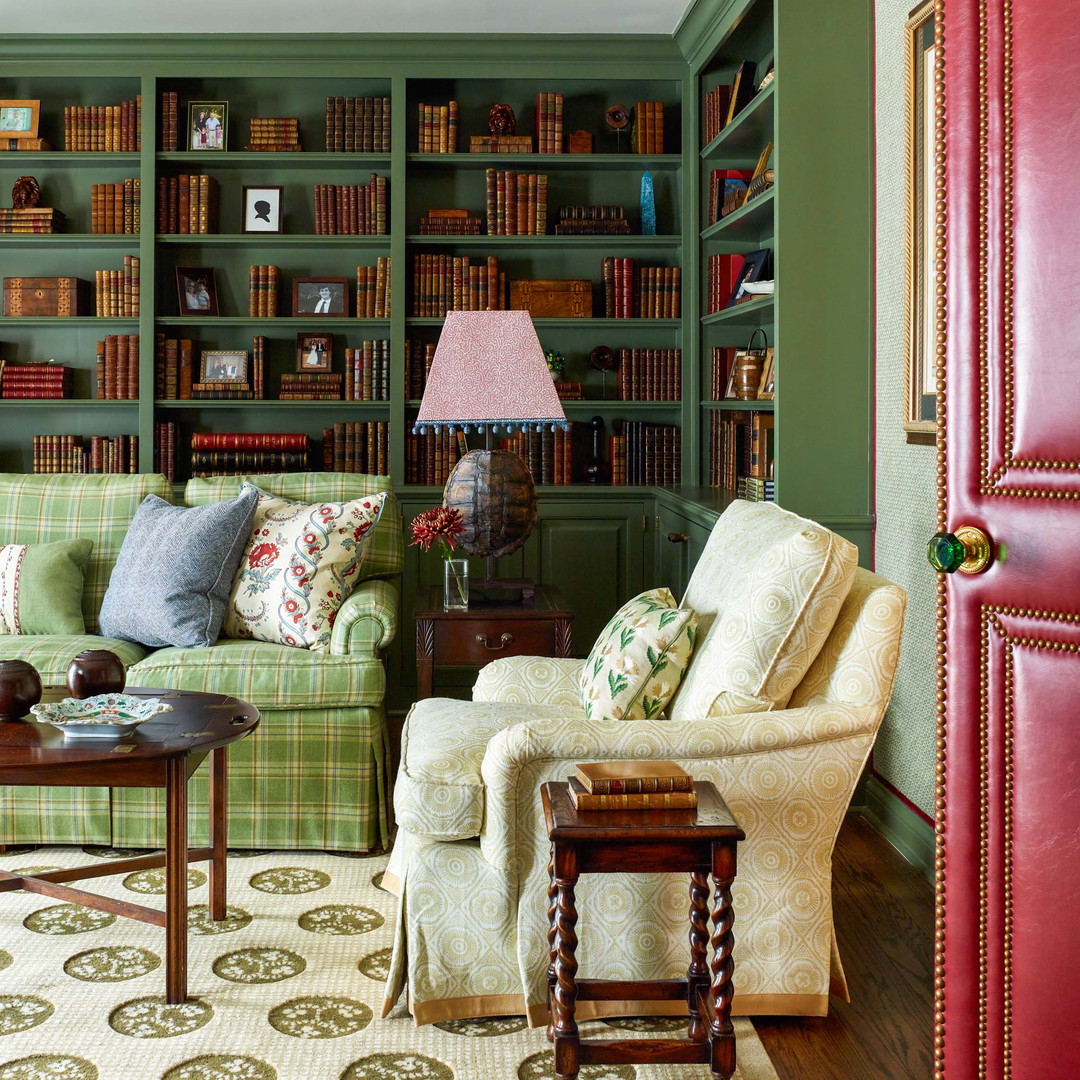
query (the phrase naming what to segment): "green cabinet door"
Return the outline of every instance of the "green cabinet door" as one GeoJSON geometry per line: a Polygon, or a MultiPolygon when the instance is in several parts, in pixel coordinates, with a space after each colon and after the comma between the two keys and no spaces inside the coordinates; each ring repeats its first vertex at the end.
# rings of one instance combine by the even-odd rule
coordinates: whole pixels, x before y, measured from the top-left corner
{"type": "Polygon", "coordinates": [[[621,604],[644,589],[644,523],[647,519],[645,500],[606,498],[577,502],[544,496],[540,500],[540,514],[536,529],[526,545],[526,573],[545,585],[556,587],[575,614],[573,626],[573,654],[586,656],[597,636],[621,604]]]}

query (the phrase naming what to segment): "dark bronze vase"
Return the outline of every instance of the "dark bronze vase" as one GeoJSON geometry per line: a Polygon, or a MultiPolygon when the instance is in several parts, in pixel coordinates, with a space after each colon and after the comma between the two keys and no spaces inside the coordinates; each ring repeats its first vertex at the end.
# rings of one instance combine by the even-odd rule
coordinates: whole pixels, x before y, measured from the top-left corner
{"type": "Polygon", "coordinates": [[[39,674],[33,666],[22,660],[0,660],[0,721],[8,721],[17,720],[26,715],[31,707],[40,701],[42,694],[42,684],[39,674]]]}
{"type": "Polygon", "coordinates": [[[77,654],[69,666],[67,674],[67,686],[72,696],[81,699],[99,694],[120,693],[126,685],[126,668],[122,660],[114,653],[108,650],[88,650],[77,654]]]}

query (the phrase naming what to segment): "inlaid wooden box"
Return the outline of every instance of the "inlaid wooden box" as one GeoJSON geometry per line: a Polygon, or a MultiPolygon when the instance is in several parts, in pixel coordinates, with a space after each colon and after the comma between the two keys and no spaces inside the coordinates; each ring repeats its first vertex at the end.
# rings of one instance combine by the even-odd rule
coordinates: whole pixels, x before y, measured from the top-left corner
{"type": "Polygon", "coordinates": [[[517,280],[511,282],[510,295],[510,306],[512,310],[527,310],[533,318],[551,317],[556,318],[590,318],[592,314],[592,282],[588,280],[574,279],[558,280],[517,280]]]}
{"type": "Polygon", "coordinates": [[[89,314],[90,286],[88,281],[72,277],[3,278],[3,316],[8,317],[56,316],[69,317],[89,314]]]}

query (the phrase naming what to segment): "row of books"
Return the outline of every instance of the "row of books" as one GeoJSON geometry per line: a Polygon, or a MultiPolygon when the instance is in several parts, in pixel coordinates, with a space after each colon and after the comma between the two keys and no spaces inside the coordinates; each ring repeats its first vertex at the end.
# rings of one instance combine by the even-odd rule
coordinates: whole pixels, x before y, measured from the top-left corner
{"type": "Polygon", "coordinates": [[[536,483],[547,485],[567,486],[573,483],[573,429],[557,429],[553,431],[547,427],[540,431],[532,429],[517,433],[503,441],[503,448],[515,452],[526,461],[536,483]]]}
{"type": "Polygon", "coordinates": [[[674,486],[679,484],[681,475],[681,430],[675,426],[625,420],[621,424],[621,432],[610,436],[609,442],[612,485],[674,486]]]}
{"type": "Polygon", "coordinates": [[[257,264],[249,266],[248,291],[248,317],[273,317],[277,315],[279,287],[281,278],[280,269],[274,265],[257,264]]]}
{"type": "Polygon", "coordinates": [[[564,95],[554,92],[539,92],[536,98],[536,119],[537,153],[563,154],[564,106],[564,95]]]}
{"type": "Polygon", "coordinates": [[[518,135],[478,135],[470,136],[469,153],[477,153],[531,154],[533,150],[533,137],[529,135],[518,135]]]}
{"type": "Polygon", "coordinates": [[[326,152],[367,153],[389,153],[391,148],[391,99],[387,97],[356,97],[328,96],[326,100],[326,125],[325,148],[326,152]]]}
{"type": "Polygon", "coordinates": [[[709,257],[707,271],[707,312],[712,313],[725,309],[733,303],[740,283],[746,256],[739,254],[718,254],[709,257]]]}
{"type": "Polygon", "coordinates": [[[57,209],[46,207],[34,207],[30,208],[0,208],[0,234],[49,234],[62,231],[65,215],[57,209]]]}
{"type": "Polygon", "coordinates": [[[664,107],[661,101],[638,101],[635,106],[633,136],[632,144],[634,152],[641,154],[664,154],[664,107]]]}
{"type": "Polygon", "coordinates": [[[739,477],[736,493],[739,498],[752,502],[775,502],[775,481],[771,479],[763,479],[751,477],[739,477]]]}
{"type": "Polygon", "coordinates": [[[629,222],[625,217],[623,207],[619,205],[560,206],[559,213],[559,220],[555,227],[555,235],[624,235],[630,233],[629,222]]]}
{"type": "Polygon", "coordinates": [[[418,103],[418,152],[423,153],[455,153],[456,149],[459,120],[459,103],[452,99],[447,105],[432,105],[418,103]]]}
{"type": "Polygon", "coordinates": [[[603,258],[601,266],[601,278],[604,294],[604,312],[606,318],[679,318],[681,306],[681,267],[639,266],[634,258],[608,256],[603,258]]]}
{"type": "Polygon", "coordinates": [[[618,399],[630,401],[677,401],[681,399],[681,349],[620,348],[617,387],[618,399]]]}
{"type": "Polygon", "coordinates": [[[330,400],[342,400],[343,392],[343,377],[342,373],[324,372],[302,372],[283,372],[280,377],[278,400],[302,400],[307,401],[330,400]]]}
{"type": "Polygon", "coordinates": [[[216,233],[218,229],[219,188],[217,180],[212,176],[196,174],[181,174],[174,176],[160,176],[158,180],[157,231],[163,234],[203,234],[216,233]]]}
{"type": "Polygon", "coordinates": [[[214,450],[204,451],[192,450],[190,455],[191,473],[192,477],[224,476],[248,473],[272,473],[306,471],[309,465],[309,450],[297,451],[262,450],[254,451],[239,450],[229,451],[214,450]]]}
{"type": "MultiPolygon", "coordinates": [[[[730,84],[721,84],[706,93],[703,135],[704,144],[711,142],[742,110],[752,100],[756,93],[755,83],[756,65],[754,61],[743,61],[738,67],[730,84]]],[[[767,84],[763,78],[761,88],[767,84]]]]}
{"type": "Polygon", "coordinates": [[[534,173],[519,173],[513,170],[492,169],[485,170],[486,219],[488,235],[545,235],[547,230],[547,175],[534,173]]]}
{"type": "Polygon", "coordinates": [[[452,434],[445,430],[437,433],[430,430],[424,434],[407,433],[405,440],[405,483],[443,486],[457,462],[468,450],[464,433],[459,431],[452,434]]]}
{"type": "Polygon", "coordinates": [[[0,361],[0,399],[64,399],[71,395],[72,370],[69,366],[50,363],[29,363],[19,364],[0,361]]]}
{"type": "Polygon", "coordinates": [[[710,173],[706,212],[707,224],[712,224],[741,206],[745,198],[749,183],[753,174],[751,170],[733,169],[713,169],[710,173]]]}
{"type": "Polygon", "coordinates": [[[95,386],[95,397],[99,400],[137,400],[139,396],[139,335],[107,335],[104,340],[96,343],[95,386]]]}
{"type": "Polygon", "coordinates": [[[91,232],[97,234],[136,234],[140,233],[141,217],[140,205],[141,195],[141,179],[129,177],[118,183],[91,184],[91,232]]]}
{"type": "Polygon", "coordinates": [[[315,233],[319,235],[385,235],[387,231],[387,182],[384,176],[372,173],[368,184],[337,185],[327,184],[313,184],[315,233]]]}
{"type": "Polygon", "coordinates": [[[708,486],[737,491],[739,478],[746,477],[771,481],[773,470],[773,428],[774,414],[759,411],[735,410],[730,412],[712,413],[708,453],[708,486]]]}
{"type": "Polygon", "coordinates": [[[96,316],[101,317],[124,318],[134,318],[139,316],[140,283],[139,256],[123,255],[123,266],[122,270],[99,270],[95,272],[96,296],[96,316]]]}
{"type": "Polygon", "coordinates": [[[154,369],[155,375],[155,397],[162,400],[263,400],[265,395],[265,374],[268,340],[263,336],[254,336],[247,378],[217,382],[200,380],[197,376],[201,366],[201,357],[196,360],[193,340],[186,338],[172,338],[160,333],[155,335],[154,369]]]}
{"type": "Polygon", "coordinates": [[[32,472],[39,473],[138,473],[138,435],[103,436],[65,435],[52,434],[32,436],[32,472]]]}
{"type": "Polygon", "coordinates": [[[631,760],[627,761],[608,761],[576,764],[574,775],[568,778],[570,794],[576,810],[623,810],[692,809],[698,805],[692,776],[674,761],[631,760]]]}
{"type": "Polygon", "coordinates": [[[178,150],[178,95],[176,91],[164,91],[161,95],[160,123],[161,127],[161,149],[165,152],[174,152],[178,150]]]}
{"type": "Polygon", "coordinates": [[[427,211],[419,223],[419,234],[438,236],[481,235],[481,217],[471,215],[467,209],[451,208],[434,208],[427,211]]]}
{"type": "Polygon", "coordinates": [[[506,273],[499,271],[498,256],[487,256],[482,263],[474,264],[468,256],[454,256],[442,254],[415,254],[413,258],[413,280],[412,315],[416,317],[441,317],[449,310],[483,311],[506,309],[506,273]]]}
{"type": "Polygon", "coordinates": [[[389,424],[385,421],[360,421],[356,422],[339,422],[323,430],[322,447],[322,463],[324,471],[386,475],[389,471],[389,424]]]}
{"type": "Polygon", "coordinates": [[[299,119],[294,117],[270,118],[254,117],[249,119],[249,140],[246,149],[253,152],[299,152],[302,148],[300,141],[299,119]]]}
{"type": "Polygon", "coordinates": [[[119,105],[107,106],[88,106],[76,105],[64,107],[64,147],[65,151],[88,152],[138,152],[141,148],[141,94],[134,99],[125,101],[119,105]]]}
{"type": "Polygon", "coordinates": [[[390,288],[392,264],[391,256],[378,256],[375,266],[357,266],[356,301],[356,318],[389,318],[391,314],[391,295],[390,288]]]}
{"type": "Polygon", "coordinates": [[[367,401],[390,401],[391,343],[389,339],[363,340],[360,348],[345,348],[345,372],[344,391],[346,400],[367,401]]]}
{"type": "Polygon", "coordinates": [[[426,343],[415,340],[405,340],[405,395],[408,400],[418,400],[423,396],[428,375],[435,355],[436,347],[435,343],[426,343]]]}
{"type": "Polygon", "coordinates": [[[177,430],[176,422],[156,422],[154,426],[153,471],[164,474],[170,483],[175,483],[177,479],[175,461],[177,430]]]}

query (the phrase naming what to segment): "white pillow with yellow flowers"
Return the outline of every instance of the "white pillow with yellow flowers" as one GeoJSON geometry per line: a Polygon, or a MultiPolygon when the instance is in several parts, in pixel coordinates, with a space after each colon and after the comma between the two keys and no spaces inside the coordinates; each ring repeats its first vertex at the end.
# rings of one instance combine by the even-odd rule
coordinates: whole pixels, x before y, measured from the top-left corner
{"type": "Polygon", "coordinates": [[[587,717],[626,720],[648,719],[660,715],[677,689],[691,658],[696,635],[697,617],[693,611],[680,609],[669,589],[659,588],[643,592],[623,605],[603,630],[594,644],[580,676],[581,701],[587,717]]]}

